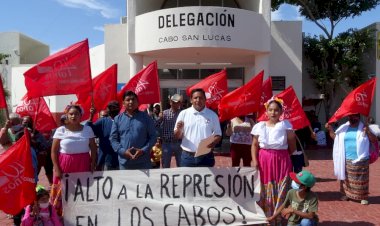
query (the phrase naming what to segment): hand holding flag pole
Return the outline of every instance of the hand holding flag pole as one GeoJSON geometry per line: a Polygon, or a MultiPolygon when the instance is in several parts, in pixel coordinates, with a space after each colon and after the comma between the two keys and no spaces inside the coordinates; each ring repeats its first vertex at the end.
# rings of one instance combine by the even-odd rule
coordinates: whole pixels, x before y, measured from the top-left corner
{"type": "Polygon", "coordinates": [[[1,85],[0,90],[0,108],[4,108],[5,110],[5,115],[6,113],[5,117],[8,121],[9,119],[9,113],[7,104],[5,96],[5,94],[2,81],[2,76],[0,73],[0,87],[1,85]]]}

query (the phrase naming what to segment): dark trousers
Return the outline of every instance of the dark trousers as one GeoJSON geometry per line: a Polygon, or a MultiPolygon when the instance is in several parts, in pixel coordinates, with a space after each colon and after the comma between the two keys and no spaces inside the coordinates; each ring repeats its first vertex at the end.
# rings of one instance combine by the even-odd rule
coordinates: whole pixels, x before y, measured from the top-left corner
{"type": "Polygon", "coordinates": [[[181,162],[180,166],[183,167],[213,167],[215,164],[215,160],[214,155],[212,151],[209,153],[201,156],[195,157],[194,158],[194,153],[186,152],[188,151],[183,151],[181,157],[181,162]]]}

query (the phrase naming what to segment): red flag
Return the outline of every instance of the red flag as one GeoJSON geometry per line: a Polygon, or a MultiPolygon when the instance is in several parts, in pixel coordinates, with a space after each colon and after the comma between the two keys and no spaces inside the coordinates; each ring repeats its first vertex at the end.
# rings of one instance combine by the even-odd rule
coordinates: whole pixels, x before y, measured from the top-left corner
{"type": "Polygon", "coordinates": [[[327,123],[332,123],[342,118],[351,114],[355,114],[359,113],[363,115],[368,116],[370,111],[376,85],[376,76],[361,85],[349,93],[343,101],[341,105],[327,123]]]}
{"type": "Polygon", "coordinates": [[[24,73],[25,81],[25,85],[27,89],[29,98],[34,98],[43,96],[58,95],[72,94],[80,92],[91,92],[92,87],[91,84],[91,73],[89,53],[88,40],[86,39],[48,57],[24,73]]]}
{"type": "Polygon", "coordinates": [[[130,80],[122,89],[118,92],[117,97],[120,102],[122,102],[123,96],[125,92],[129,90],[134,92],[138,95],[139,104],[150,104],[160,102],[160,88],[158,75],[157,64],[157,60],[148,65],[134,76],[130,80]]]}
{"type": "Polygon", "coordinates": [[[0,155],[0,210],[1,210],[8,214],[16,215],[26,206],[34,202],[36,196],[35,187],[35,178],[30,145],[30,135],[27,129],[25,129],[25,135],[21,138],[6,151],[0,155]]]}
{"type": "MultiPolygon", "coordinates": [[[[93,90],[93,94],[94,106],[98,111],[106,109],[108,104],[112,100],[116,100],[117,84],[117,64],[114,64],[103,72],[97,76],[92,80],[93,90]]],[[[85,93],[81,93],[77,94],[78,101],[75,103],[82,106],[85,110],[82,119],[89,119],[89,110],[91,106],[92,99],[91,94],[84,92],[85,93]]],[[[93,119],[95,122],[98,118],[98,114],[95,114],[93,119]]]]}
{"type": "Polygon", "coordinates": [[[2,76],[0,73],[0,87],[1,85],[0,90],[0,108],[7,108],[7,103],[6,101],[4,89],[2,80],[2,76]]]}
{"type": "Polygon", "coordinates": [[[224,121],[238,116],[245,115],[255,112],[259,110],[260,103],[260,99],[262,94],[262,85],[263,81],[264,71],[261,71],[260,73],[251,79],[248,83],[241,87],[229,93],[223,97],[219,105],[219,117],[220,121],[224,121]]]}
{"type": "Polygon", "coordinates": [[[265,114],[265,108],[264,104],[273,96],[272,85],[272,81],[271,77],[268,77],[263,83],[262,90],[262,94],[260,102],[260,107],[259,111],[258,116],[265,114]]]}
{"type": "Polygon", "coordinates": [[[21,116],[30,116],[34,121],[35,119],[34,124],[36,129],[41,132],[49,132],[57,127],[57,125],[43,97],[36,98],[30,99],[26,93],[22,99],[17,106],[15,111],[21,116]]]}
{"type": "MultiPolygon", "coordinates": [[[[300,129],[310,125],[310,123],[300,103],[292,86],[289,86],[289,87],[280,93],[274,96],[275,97],[280,99],[283,100],[283,113],[280,118],[280,120],[289,120],[289,121],[292,125],[294,130],[300,129]]],[[[263,121],[268,120],[267,114],[263,113],[258,119],[258,121],[263,121]]]]}
{"type": "Polygon", "coordinates": [[[224,96],[228,93],[227,80],[227,74],[226,69],[223,70],[217,73],[211,75],[207,77],[198,83],[194,85],[187,88],[186,92],[189,97],[192,90],[197,88],[201,88],[205,91],[207,99],[206,102],[206,106],[213,109],[218,109],[218,106],[223,96],[224,96]]]}

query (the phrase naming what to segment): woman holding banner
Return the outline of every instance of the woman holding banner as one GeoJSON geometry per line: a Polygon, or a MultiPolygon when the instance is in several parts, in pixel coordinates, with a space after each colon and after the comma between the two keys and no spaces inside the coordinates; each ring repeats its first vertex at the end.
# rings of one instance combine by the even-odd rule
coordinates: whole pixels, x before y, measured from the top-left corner
{"type": "MultiPolygon", "coordinates": [[[[280,118],[283,112],[283,100],[276,98],[272,98],[265,103],[266,113],[269,119],[258,123],[254,126],[251,133],[253,137],[251,152],[252,154],[252,166],[260,170],[261,190],[261,196],[259,204],[265,213],[267,217],[272,216],[275,211],[281,206],[284,201],[290,186],[290,181],[289,174],[292,170],[292,166],[290,156],[296,148],[296,141],[295,134],[290,123],[286,120],[281,121],[280,118]]],[[[279,216],[270,223],[278,226],[282,224],[281,216],[279,216]]]]}
{"type": "Polygon", "coordinates": [[[61,190],[60,181],[62,178],[63,174],[68,173],[79,172],[94,171],[96,166],[96,157],[97,147],[95,141],[95,136],[91,127],[81,125],[80,123],[83,112],[82,108],[78,105],[68,105],[65,110],[67,118],[65,125],[58,127],[53,136],[52,150],[51,155],[54,167],[54,178],[51,193],[51,202],[56,209],[58,214],[62,216],[61,190]]]}

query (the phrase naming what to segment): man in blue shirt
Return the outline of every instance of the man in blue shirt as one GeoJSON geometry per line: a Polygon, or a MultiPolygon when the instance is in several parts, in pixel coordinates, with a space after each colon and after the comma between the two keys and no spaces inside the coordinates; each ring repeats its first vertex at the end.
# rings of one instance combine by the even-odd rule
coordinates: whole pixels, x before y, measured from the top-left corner
{"type": "Polygon", "coordinates": [[[123,104],[126,110],[122,113],[115,117],[112,127],[110,137],[111,144],[114,150],[118,153],[119,167],[121,170],[126,169],[148,169],[152,168],[150,157],[150,152],[157,140],[155,127],[153,121],[147,113],[138,110],[139,103],[137,95],[131,91],[126,91],[123,97],[123,104]]]}
{"type": "Polygon", "coordinates": [[[114,118],[119,114],[120,110],[119,103],[115,100],[108,102],[107,108],[108,116],[99,118],[93,125],[92,120],[95,113],[95,109],[93,108],[90,109],[90,118],[87,122],[86,125],[90,126],[93,129],[94,133],[99,140],[98,154],[97,159],[97,170],[119,170],[118,155],[112,147],[109,139],[114,118]]]}

